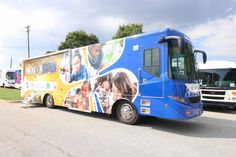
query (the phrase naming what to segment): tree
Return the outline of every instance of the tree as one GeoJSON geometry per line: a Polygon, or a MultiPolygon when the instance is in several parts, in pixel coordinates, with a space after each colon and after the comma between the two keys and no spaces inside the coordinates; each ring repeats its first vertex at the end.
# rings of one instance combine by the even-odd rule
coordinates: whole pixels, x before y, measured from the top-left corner
{"type": "Polygon", "coordinates": [[[118,30],[114,36],[113,35],[112,39],[116,39],[121,38],[132,35],[143,33],[143,24],[129,24],[127,25],[120,25],[118,30]]]}
{"type": "Polygon", "coordinates": [[[75,48],[85,46],[92,44],[99,43],[98,37],[96,35],[92,34],[88,34],[84,31],[80,30],[81,31],[77,31],[69,32],[66,37],[65,41],[62,41],[60,45],[58,47],[59,51],[60,50],[71,48],[75,48]]]}

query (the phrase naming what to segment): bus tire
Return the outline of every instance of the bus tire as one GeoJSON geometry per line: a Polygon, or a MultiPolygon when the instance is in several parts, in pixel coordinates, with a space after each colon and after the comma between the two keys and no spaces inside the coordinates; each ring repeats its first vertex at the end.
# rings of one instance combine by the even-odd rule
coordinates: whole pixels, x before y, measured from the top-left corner
{"type": "Polygon", "coordinates": [[[137,122],[139,118],[136,107],[131,102],[127,101],[123,101],[119,103],[116,110],[116,115],[119,121],[126,124],[131,124],[131,125],[136,123],[137,122]]]}
{"type": "Polygon", "coordinates": [[[49,108],[52,108],[50,109],[54,108],[54,100],[52,95],[48,94],[47,94],[44,99],[44,105],[49,108]]]}

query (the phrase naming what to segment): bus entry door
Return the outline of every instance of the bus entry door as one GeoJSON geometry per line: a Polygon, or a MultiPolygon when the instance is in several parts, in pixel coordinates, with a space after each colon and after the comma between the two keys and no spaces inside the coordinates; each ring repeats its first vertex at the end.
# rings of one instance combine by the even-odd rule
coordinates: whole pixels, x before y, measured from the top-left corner
{"type": "Polygon", "coordinates": [[[140,72],[140,76],[139,80],[140,86],[140,93],[142,97],[159,98],[163,98],[164,90],[164,79],[163,72],[164,67],[163,65],[164,61],[163,51],[161,51],[161,47],[157,47],[157,44],[156,46],[152,46],[144,47],[142,53],[143,51],[143,67],[141,71],[140,72]]]}

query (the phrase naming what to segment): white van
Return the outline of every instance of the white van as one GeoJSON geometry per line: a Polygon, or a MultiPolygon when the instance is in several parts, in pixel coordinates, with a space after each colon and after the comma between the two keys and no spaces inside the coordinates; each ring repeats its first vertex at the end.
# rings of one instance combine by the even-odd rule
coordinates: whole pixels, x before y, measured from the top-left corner
{"type": "Polygon", "coordinates": [[[5,87],[15,87],[15,70],[11,69],[0,69],[0,86],[5,87]]]}

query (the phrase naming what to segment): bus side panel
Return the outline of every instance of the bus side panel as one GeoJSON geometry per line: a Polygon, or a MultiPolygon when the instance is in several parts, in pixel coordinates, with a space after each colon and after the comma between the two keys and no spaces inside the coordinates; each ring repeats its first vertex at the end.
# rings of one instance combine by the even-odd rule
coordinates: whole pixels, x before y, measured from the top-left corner
{"type": "Polygon", "coordinates": [[[21,94],[24,99],[30,102],[37,103],[42,103],[45,94],[50,94],[53,96],[55,105],[58,105],[62,106],[63,102],[64,96],[66,92],[62,92],[66,89],[67,86],[61,81],[60,76],[60,64],[63,57],[63,54],[56,54],[58,55],[54,55],[30,60],[23,61],[23,78],[21,94]]]}
{"type": "Polygon", "coordinates": [[[122,58],[126,44],[125,39],[119,39],[117,40],[110,41],[104,44],[97,44],[82,48],[72,49],[71,54],[71,62],[70,64],[74,65],[78,59],[78,55],[81,60],[81,66],[82,70],[80,72],[76,72],[76,66],[72,66],[71,65],[72,69],[70,73],[71,79],[69,84],[77,84],[70,89],[66,95],[65,100],[65,106],[71,109],[76,110],[88,112],[94,111],[95,112],[111,113],[112,106],[115,101],[119,99],[127,99],[133,101],[138,93],[138,81],[133,71],[127,69],[122,66],[113,66],[118,62],[122,61],[123,62],[126,58],[122,58]]]}

